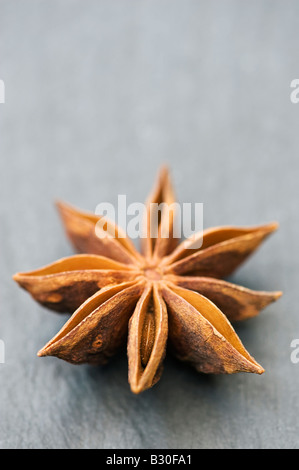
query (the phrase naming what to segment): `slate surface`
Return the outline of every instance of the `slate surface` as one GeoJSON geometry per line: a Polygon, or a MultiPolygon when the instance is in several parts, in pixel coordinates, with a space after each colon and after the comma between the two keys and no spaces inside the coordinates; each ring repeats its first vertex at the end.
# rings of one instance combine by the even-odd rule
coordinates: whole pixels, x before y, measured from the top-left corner
{"type": "Polygon", "coordinates": [[[298,190],[299,106],[290,102],[290,82],[298,77],[299,5],[296,1],[258,1],[244,2],[221,0],[82,1],[76,0],[0,0],[0,77],[5,83],[5,104],[0,104],[0,276],[0,337],[5,347],[5,362],[0,364],[0,448],[235,448],[298,448],[298,413],[299,365],[291,361],[291,341],[299,337],[298,300],[298,190]],[[127,381],[127,358],[124,350],[104,368],[71,365],[54,358],[37,358],[36,353],[60,328],[67,318],[43,309],[11,280],[12,273],[36,268],[73,253],[64,233],[53,203],[58,197],[91,212],[102,200],[116,204],[118,194],[126,194],[128,202],[143,201],[151,186],[159,166],[166,161],[171,167],[178,198],[182,202],[203,202],[205,227],[225,224],[248,225],[278,220],[281,228],[231,279],[235,282],[258,290],[284,290],[284,296],[254,319],[235,326],[246,348],[267,369],[264,375],[202,376],[170,357],[166,359],[163,377],[157,386],[138,397],[131,394],[127,381]]]}

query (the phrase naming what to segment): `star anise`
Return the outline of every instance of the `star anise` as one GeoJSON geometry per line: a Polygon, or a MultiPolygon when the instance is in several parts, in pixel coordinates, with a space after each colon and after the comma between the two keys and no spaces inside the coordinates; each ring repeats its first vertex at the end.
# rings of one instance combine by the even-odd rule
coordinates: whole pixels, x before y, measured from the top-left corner
{"type": "Polygon", "coordinates": [[[164,167],[160,172],[157,182],[147,201],[145,223],[146,237],[142,238],[142,255],[138,252],[133,243],[117,225],[97,215],[80,211],[60,201],[58,206],[68,237],[79,254],[65,258],[35,271],[15,274],[14,279],[44,306],[59,312],[74,312],[59,332],[38,352],[38,356],[56,356],[74,364],[84,363],[103,364],[123,345],[128,337],[127,347],[130,385],[133,393],[139,393],[153,386],[160,379],[167,341],[174,354],[181,360],[190,362],[198,371],[206,373],[225,373],[248,372],[262,374],[264,370],[247,351],[241,342],[230,322],[247,319],[258,314],[260,310],[280,297],[281,292],[260,292],[247,289],[221,279],[231,274],[277,227],[276,223],[247,228],[230,226],[207,229],[181,242],[173,236],[175,198],[168,170],[164,167]],[[152,237],[153,219],[153,203],[165,205],[158,220],[157,237],[152,237]],[[201,236],[203,246],[193,248],[201,236]],[[100,220],[106,224],[98,227],[100,220]]]}

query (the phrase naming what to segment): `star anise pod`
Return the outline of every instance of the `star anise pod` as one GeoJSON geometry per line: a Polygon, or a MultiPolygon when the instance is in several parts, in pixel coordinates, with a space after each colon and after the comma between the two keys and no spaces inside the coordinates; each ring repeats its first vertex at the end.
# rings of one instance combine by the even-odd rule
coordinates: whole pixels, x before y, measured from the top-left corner
{"type": "Polygon", "coordinates": [[[162,168],[155,186],[146,203],[145,236],[142,240],[142,255],[138,252],[133,243],[117,225],[97,215],[80,211],[60,201],[58,206],[68,237],[79,254],[65,258],[35,271],[15,274],[14,279],[44,306],[59,312],[74,312],[59,332],[38,352],[38,356],[56,356],[74,364],[84,363],[103,364],[123,345],[128,337],[127,347],[130,385],[133,393],[139,393],[153,386],[160,379],[167,341],[172,351],[180,360],[189,362],[201,373],[225,373],[248,372],[260,374],[265,371],[246,350],[229,321],[243,320],[258,314],[260,310],[280,297],[281,292],[260,292],[247,289],[221,279],[231,274],[277,227],[276,223],[247,228],[230,226],[207,229],[181,242],[173,236],[175,198],[168,170],[162,168]],[[165,203],[157,225],[157,236],[152,237],[154,204],[165,203]],[[201,237],[203,246],[194,248],[201,237]],[[98,221],[106,222],[99,227],[98,221]]]}

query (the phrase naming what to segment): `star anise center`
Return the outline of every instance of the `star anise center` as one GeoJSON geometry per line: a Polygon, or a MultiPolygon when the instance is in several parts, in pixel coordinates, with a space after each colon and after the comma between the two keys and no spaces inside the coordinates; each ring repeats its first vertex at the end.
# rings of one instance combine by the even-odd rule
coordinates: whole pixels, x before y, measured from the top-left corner
{"type": "Polygon", "coordinates": [[[146,279],[152,281],[158,281],[162,279],[163,278],[163,274],[161,270],[156,266],[146,266],[144,269],[143,273],[146,279]]]}

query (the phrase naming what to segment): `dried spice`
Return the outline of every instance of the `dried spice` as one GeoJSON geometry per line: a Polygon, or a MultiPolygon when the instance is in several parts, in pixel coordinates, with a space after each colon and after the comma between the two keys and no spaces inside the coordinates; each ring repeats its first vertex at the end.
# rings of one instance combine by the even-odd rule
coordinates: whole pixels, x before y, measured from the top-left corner
{"type": "Polygon", "coordinates": [[[103,364],[127,341],[130,388],[135,393],[139,393],[153,386],[160,379],[167,343],[178,359],[191,363],[198,371],[206,373],[224,373],[249,372],[261,374],[265,371],[246,350],[233,328],[231,322],[255,316],[262,309],[281,296],[281,292],[254,291],[223,280],[241,265],[278,226],[274,223],[249,228],[228,226],[208,229],[184,241],[172,236],[175,217],[174,205],[175,199],[168,168],[162,168],[154,188],[146,203],[145,233],[140,254],[123,231],[112,222],[105,219],[105,227],[97,229],[100,216],[80,211],[62,202],[57,204],[68,237],[79,254],[61,259],[54,263],[35,271],[15,274],[14,279],[42,305],[58,312],[74,312],[59,332],[38,352],[38,356],[54,356],[76,364],[84,363],[103,364]],[[157,225],[157,237],[152,237],[153,203],[165,205],[157,225]],[[194,249],[194,241],[202,236],[202,246],[194,249]]]}

